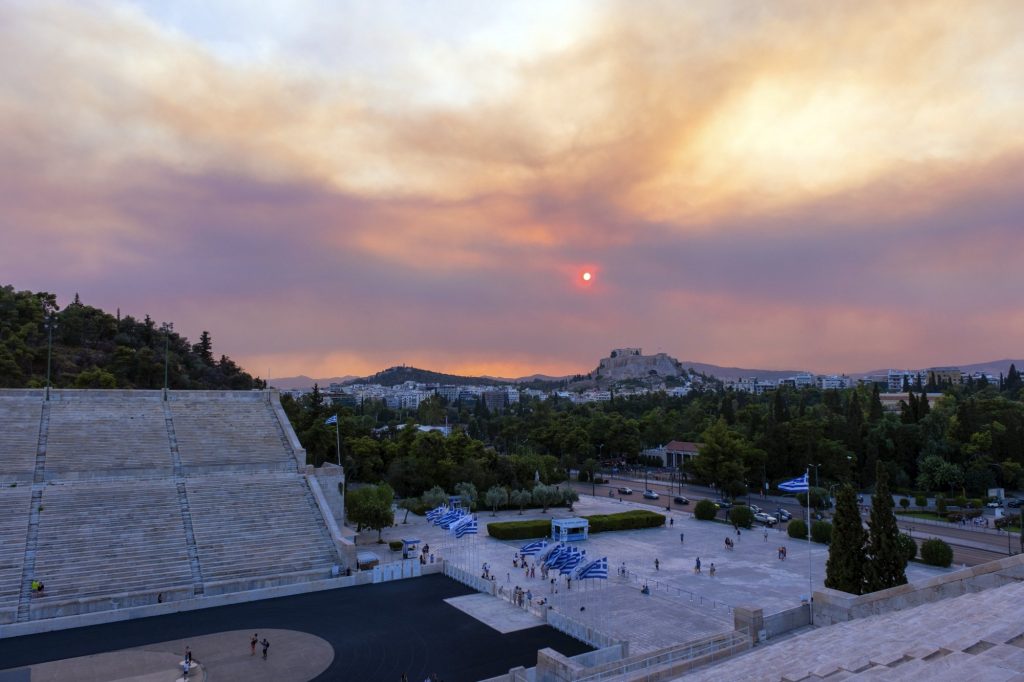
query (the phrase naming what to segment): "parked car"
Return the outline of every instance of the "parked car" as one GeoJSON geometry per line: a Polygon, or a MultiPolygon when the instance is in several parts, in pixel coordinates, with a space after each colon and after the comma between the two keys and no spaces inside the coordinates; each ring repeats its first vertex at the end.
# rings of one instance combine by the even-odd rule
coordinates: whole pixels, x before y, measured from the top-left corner
{"type": "Polygon", "coordinates": [[[991,508],[999,508],[1003,506],[1003,502],[1000,500],[994,500],[996,501],[987,502],[986,507],[991,508]]]}
{"type": "Polygon", "coordinates": [[[775,525],[779,520],[775,517],[770,515],[764,512],[758,512],[754,514],[754,519],[759,522],[770,527],[775,525]]]}
{"type": "Polygon", "coordinates": [[[1021,505],[1021,500],[1017,498],[1012,498],[1006,501],[1006,506],[1010,508],[1019,508],[1021,505]]]}
{"type": "Polygon", "coordinates": [[[656,500],[660,498],[659,494],[652,490],[648,489],[643,492],[643,496],[645,499],[656,500]]]}
{"type": "Polygon", "coordinates": [[[749,507],[755,514],[763,511],[761,508],[755,505],[750,505],[749,507]]]}
{"type": "Polygon", "coordinates": [[[621,495],[631,495],[633,492],[632,488],[626,487],[619,487],[617,492],[621,495]]]}
{"type": "Polygon", "coordinates": [[[677,496],[673,498],[673,503],[680,505],[689,505],[689,499],[683,496],[677,496]]]}
{"type": "Polygon", "coordinates": [[[782,521],[787,522],[793,518],[793,515],[787,509],[780,508],[775,511],[775,515],[778,519],[782,521]]]}
{"type": "Polygon", "coordinates": [[[716,507],[720,509],[728,509],[733,506],[732,502],[725,500],[719,500],[715,502],[716,507]]]}

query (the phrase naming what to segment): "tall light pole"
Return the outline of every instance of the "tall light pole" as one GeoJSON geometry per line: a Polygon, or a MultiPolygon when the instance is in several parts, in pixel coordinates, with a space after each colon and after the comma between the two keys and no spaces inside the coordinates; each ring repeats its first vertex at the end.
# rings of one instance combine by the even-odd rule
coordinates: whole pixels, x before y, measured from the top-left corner
{"type": "Polygon", "coordinates": [[[173,329],[173,323],[164,322],[161,326],[161,330],[164,334],[165,338],[164,379],[164,399],[167,400],[167,393],[169,386],[169,337],[170,333],[173,329]]]}
{"type": "Polygon", "coordinates": [[[58,326],[55,315],[49,313],[44,321],[44,328],[47,329],[48,335],[47,372],[46,370],[46,383],[45,400],[49,402],[50,398],[51,364],[52,348],[52,340],[53,330],[58,326]]]}

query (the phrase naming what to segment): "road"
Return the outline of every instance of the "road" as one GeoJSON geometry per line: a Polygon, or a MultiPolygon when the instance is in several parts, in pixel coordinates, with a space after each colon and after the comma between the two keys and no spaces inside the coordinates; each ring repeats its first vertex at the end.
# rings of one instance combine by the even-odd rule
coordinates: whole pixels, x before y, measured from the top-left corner
{"type": "MultiPolygon", "coordinates": [[[[660,495],[660,500],[650,500],[643,498],[644,480],[630,477],[611,477],[606,484],[596,484],[571,482],[578,493],[606,496],[611,492],[613,497],[649,506],[653,510],[671,510],[692,512],[695,505],[701,499],[717,500],[718,496],[708,487],[686,484],[680,485],[649,479],[645,486],[660,495]],[[690,505],[679,505],[672,502],[672,498],[680,494],[690,500],[690,505]],[[630,487],[633,491],[633,495],[621,495],[616,491],[620,487],[630,487]]],[[[995,535],[970,528],[951,527],[917,523],[910,519],[899,518],[899,526],[919,541],[933,537],[944,539],[954,550],[954,563],[973,566],[1007,556],[1007,538],[1005,534],[995,535]]],[[[750,503],[766,509],[771,514],[780,507],[790,512],[794,518],[804,518],[806,510],[790,498],[768,497],[763,499],[757,494],[750,496],[750,503]]],[[[1014,552],[1020,551],[1019,536],[1011,539],[1011,547],[1014,552]]],[[[725,519],[726,510],[719,510],[719,517],[725,519]]]]}

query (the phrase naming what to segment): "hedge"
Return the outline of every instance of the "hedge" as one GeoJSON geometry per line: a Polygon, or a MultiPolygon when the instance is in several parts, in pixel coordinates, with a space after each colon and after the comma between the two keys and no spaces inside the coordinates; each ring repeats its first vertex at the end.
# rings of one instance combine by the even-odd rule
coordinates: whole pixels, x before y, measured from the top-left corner
{"type": "MultiPolygon", "coordinates": [[[[665,517],[661,514],[645,510],[636,510],[613,514],[582,517],[589,520],[589,533],[659,527],[665,524],[665,517]]],[[[551,519],[530,520],[488,523],[487,528],[490,536],[500,540],[513,540],[549,537],[551,529],[551,519]]]]}
{"type": "Polygon", "coordinates": [[[529,520],[505,522],[495,522],[487,524],[488,534],[492,537],[501,540],[507,540],[528,539],[546,537],[550,535],[551,524],[549,519],[529,520]]]}
{"type": "Polygon", "coordinates": [[[402,541],[398,540],[394,540],[389,542],[389,548],[393,551],[399,551],[403,549],[404,545],[402,541]]]}
{"type": "Polygon", "coordinates": [[[814,542],[825,544],[829,544],[832,536],[832,524],[828,522],[819,520],[812,523],[811,530],[811,537],[814,542]]]}
{"type": "Polygon", "coordinates": [[[803,520],[797,519],[793,519],[788,524],[787,532],[789,537],[797,539],[806,539],[807,535],[807,525],[803,520]]]}
{"type": "Polygon", "coordinates": [[[696,505],[694,509],[694,517],[700,520],[708,521],[712,520],[716,517],[718,510],[717,506],[710,500],[706,499],[701,499],[696,505]]]}
{"type": "Polygon", "coordinates": [[[590,523],[589,532],[599,532],[659,527],[665,525],[665,515],[646,510],[635,510],[613,514],[589,516],[585,517],[590,523]]]}
{"type": "Polygon", "coordinates": [[[930,538],[922,543],[920,551],[922,561],[930,565],[942,567],[948,567],[952,563],[953,555],[952,550],[948,544],[942,540],[937,538],[930,538]]]}
{"type": "Polygon", "coordinates": [[[920,508],[925,508],[927,505],[927,499],[925,495],[915,495],[915,505],[920,508]]]}

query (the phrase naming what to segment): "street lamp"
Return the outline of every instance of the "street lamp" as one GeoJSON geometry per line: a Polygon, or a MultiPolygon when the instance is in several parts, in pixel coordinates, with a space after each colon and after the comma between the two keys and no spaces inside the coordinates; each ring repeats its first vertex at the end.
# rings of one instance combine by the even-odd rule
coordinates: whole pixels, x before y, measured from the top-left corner
{"type": "Polygon", "coordinates": [[[47,360],[46,383],[45,400],[49,402],[50,398],[51,365],[52,347],[52,339],[53,331],[58,325],[55,315],[49,314],[45,319],[43,324],[48,333],[48,347],[47,360]]]}

